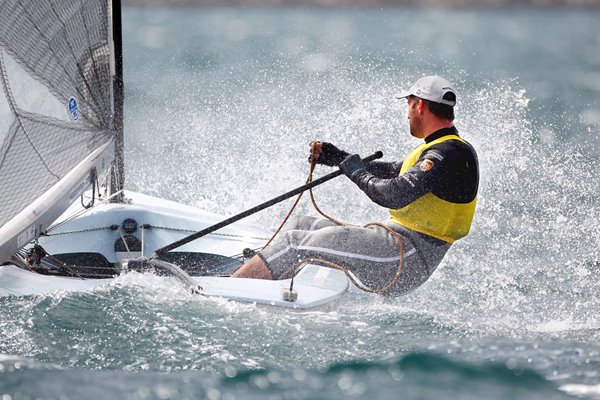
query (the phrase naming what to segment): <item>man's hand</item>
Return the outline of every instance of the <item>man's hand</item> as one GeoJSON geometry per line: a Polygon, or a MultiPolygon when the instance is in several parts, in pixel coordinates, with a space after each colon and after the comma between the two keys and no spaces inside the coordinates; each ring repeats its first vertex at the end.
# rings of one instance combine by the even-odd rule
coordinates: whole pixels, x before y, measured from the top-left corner
{"type": "Polygon", "coordinates": [[[361,158],[358,154],[354,154],[346,157],[339,165],[340,169],[344,172],[345,175],[351,178],[353,174],[357,171],[366,168],[361,158]]]}
{"type": "Polygon", "coordinates": [[[331,143],[325,142],[315,142],[313,148],[316,159],[316,163],[329,166],[336,166],[340,164],[349,154],[349,153],[339,149],[331,143]]]}

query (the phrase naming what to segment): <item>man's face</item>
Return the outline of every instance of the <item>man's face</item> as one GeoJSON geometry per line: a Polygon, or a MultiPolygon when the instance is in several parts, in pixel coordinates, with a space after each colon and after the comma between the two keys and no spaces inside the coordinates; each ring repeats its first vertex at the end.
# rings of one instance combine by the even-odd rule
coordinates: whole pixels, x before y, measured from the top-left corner
{"type": "Polygon", "coordinates": [[[410,133],[413,137],[422,138],[422,117],[419,112],[419,107],[422,107],[421,100],[413,96],[409,96],[407,100],[408,100],[408,114],[410,133]]]}

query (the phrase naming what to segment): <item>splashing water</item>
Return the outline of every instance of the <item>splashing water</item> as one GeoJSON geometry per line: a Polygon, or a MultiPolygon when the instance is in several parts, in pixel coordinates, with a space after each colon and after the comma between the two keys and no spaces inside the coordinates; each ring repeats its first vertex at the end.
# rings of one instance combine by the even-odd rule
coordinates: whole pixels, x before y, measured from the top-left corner
{"type": "MultiPolygon", "coordinates": [[[[481,189],[472,235],[455,245],[429,282],[409,296],[385,304],[388,313],[418,313],[468,336],[543,337],[581,337],[597,341],[598,283],[592,277],[599,267],[596,192],[600,189],[593,135],[578,130],[581,121],[563,105],[558,124],[555,105],[545,100],[539,83],[525,72],[484,74],[462,48],[453,51],[465,60],[463,65],[448,62],[449,56],[431,56],[424,48],[442,48],[445,43],[436,43],[435,34],[416,43],[392,27],[401,21],[408,32],[423,20],[435,23],[446,16],[424,13],[412,19],[398,11],[397,20],[369,12],[357,22],[332,15],[307,17],[301,10],[286,15],[294,30],[271,22],[272,15],[244,19],[249,33],[260,18],[270,28],[261,38],[247,37],[248,53],[229,55],[226,50],[240,42],[210,43],[221,51],[216,59],[201,67],[184,63],[172,73],[182,91],[167,99],[167,107],[178,119],[158,119],[159,124],[172,125],[166,138],[160,126],[143,134],[150,150],[170,157],[161,156],[160,168],[186,171],[174,177],[157,172],[159,179],[132,164],[131,184],[146,189],[161,185],[154,193],[231,215],[301,184],[306,173],[308,143],[315,139],[330,141],[344,149],[366,155],[381,148],[388,159],[399,160],[419,143],[407,134],[406,106],[393,95],[423,74],[434,73],[449,77],[459,92],[456,124],[462,135],[476,147],[481,161],[481,189]],[[376,18],[382,29],[370,28],[369,36],[361,36],[365,24],[376,18]],[[401,46],[388,46],[397,39],[401,46]],[[321,32],[322,40],[311,29],[321,32]]],[[[321,208],[354,224],[386,219],[388,212],[370,203],[362,193],[342,178],[314,190],[321,208]]],[[[483,13],[476,22],[466,13],[456,12],[451,17],[468,22],[480,35],[468,43],[481,55],[504,21],[483,13]]],[[[289,207],[283,204],[252,218],[255,223],[275,227],[289,207]]],[[[525,33],[522,29],[521,47],[561,16],[545,15],[525,33]]],[[[512,51],[515,37],[507,35],[506,42],[496,43],[496,59],[512,51]]],[[[351,309],[368,319],[382,311],[378,301],[372,310],[351,309]]],[[[543,70],[532,57],[524,68],[543,70]]],[[[305,201],[297,212],[312,212],[305,201]]],[[[589,125],[586,132],[598,133],[598,125],[589,125]]],[[[213,25],[208,17],[203,30],[213,25]]]]}
{"type": "MultiPolygon", "coordinates": [[[[481,169],[480,195],[471,235],[454,245],[432,278],[416,292],[394,300],[353,291],[337,309],[305,313],[280,312],[248,305],[198,299],[148,275],[123,278],[113,286],[93,292],[1,300],[0,353],[17,356],[3,365],[25,365],[25,378],[39,371],[44,379],[64,382],[63,369],[83,380],[120,382],[133,391],[131,398],[223,397],[261,398],[266,393],[283,398],[293,397],[286,388],[303,388],[297,398],[313,398],[323,389],[326,397],[359,397],[368,392],[385,397],[386,389],[415,394],[441,376],[448,378],[430,398],[467,396],[454,390],[477,378],[489,383],[488,398],[515,398],[505,388],[522,389],[516,398],[565,398],[552,384],[527,371],[533,369],[571,393],[593,398],[598,381],[600,328],[597,272],[600,266],[597,194],[600,190],[596,150],[599,127],[593,116],[600,108],[593,86],[572,90],[600,64],[597,37],[587,32],[596,22],[594,13],[541,14],[406,11],[218,9],[127,9],[125,15],[126,148],[127,188],[193,205],[228,217],[302,184],[308,171],[308,143],[315,139],[328,141],[364,156],[381,149],[388,160],[399,160],[420,142],[409,137],[406,104],[393,96],[421,75],[437,73],[450,79],[459,92],[456,126],[478,151],[481,169]],[[457,23],[451,34],[442,28],[449,18],[457,23]],[[539,37],[548,37],[555,47],[539,46],[539,37]],[[567,53],[579,60],[577,74],[569,61],[567,53]],[[443,369],[435,374],[426,373],[428,363],[443,369]],[[129,387],[117,376],[123,371],[133,374],[121,379],[133,382],[129,387]],[[549,82],[565,97],[555,97],[549,82]],[[420,352],[435,353],[432,360],[420,352]],[[202,374],[185,375],[188,369],[202,374]]],[[[354,224],[387,219],[387,211],[375,206],[343,176],[315,189],[316,200],[325,211],[354,224]]],[[[289,207],[289,203],[276,206],[250,218],[255,224],[275,228],[289,207]]],[[[296,212],[313,213],[307,201],[296,212]]]]}

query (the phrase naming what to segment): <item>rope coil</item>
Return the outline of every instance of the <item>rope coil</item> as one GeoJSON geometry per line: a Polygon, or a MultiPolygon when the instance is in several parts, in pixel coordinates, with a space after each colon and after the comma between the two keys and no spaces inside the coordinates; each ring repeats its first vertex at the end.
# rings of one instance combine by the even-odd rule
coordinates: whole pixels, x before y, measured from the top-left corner
{"type": "MultiPolygon", "coordinates": [[[[400,234],[384,224],[377,222],[370,222],[361,227],[366,228],[373,226],[378,226],[384,229],[396,239],[399,244],[399,262],[394,276],[389,283],[380,288],[371,288],[361,282],[348,268],[341,264],[321,258],[309,258],[301,260],[283,274],[282,277],[291,276],[290,289],[288,290],[292,291],[294,278],[297,273],[305,266],[310,263],[315,263],[332,268],[340,270],[345,273],[349,280],[357,287],[365,292],[382,294],[390,290],[396,283],[400,276],[404,266],[404,242],[400,234]]],[[[297,197],[290,209],[275,232],[262,249],[266,248],[274,239],[278,235],[298,204],[303,194],[303,191],[297,197]]],[[[309,189],[312,205],[319,214],[330,221],[339,226],[356,226],[338,220],[328,215],[319,208],[315,199],[312,188],[309,189]]],[[[317,158],[315,150],[318,142],[314,140],[311,144],[310,165],[309,172],[306,183],[310,183],[312,180],[317,158]]]]}

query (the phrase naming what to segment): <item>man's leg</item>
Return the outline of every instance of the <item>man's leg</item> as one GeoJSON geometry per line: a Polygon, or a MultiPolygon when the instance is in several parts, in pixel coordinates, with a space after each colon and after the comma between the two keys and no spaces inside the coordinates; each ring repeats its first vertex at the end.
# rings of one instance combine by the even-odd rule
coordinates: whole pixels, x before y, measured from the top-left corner
{"type": "Polygon", "coordinates": [[[243,278],[264,279],[271,280],[272,276],[271,271],[267,268],[262,260],[259,256],[255,255],[243,265],[234,272],[231,277],[239,278],[243,278]]]}
{"type": "MultiPolygon", "coordinates": [[[[271,274],[271,279],[284,279],[290,277],[294,270],[303,260],[312,259],[322,259],[342,265],[349,269],[362,281],[367,285],[377,287],[381,286],[378,281],[389,282],[397,270],[400,257],[399,252],[400,248],[397,239],[383,228],[376,226],[365,228],[353,226],[342,226],[333,225],[310,230],[297,229],[285,231],[268,247],[258,252],[257,256],[261,260],[251,260],[251,266],[244,265],[240,269],[240,275],[248,277],[255,276],[268,276],[267,269],[271,274]]],[[[404,249],[406,258],[412,256],[411,245],[407,243],[404,249]]]]}
{"type": "MultiPolygon", "coordinates": [[[[266,266],[262,258],[258,256],[254,256],[235,271],[230,277],[243,278],[266,279],[270,280],[273,279],[272,273],[266,266]]],[[[311,231],[330,226],[334,226],[337,224],[325,219],[306,216],[298,216],[290,219],[280,234],[281,235],[290,230],[300,230],[311,231]]]]}

